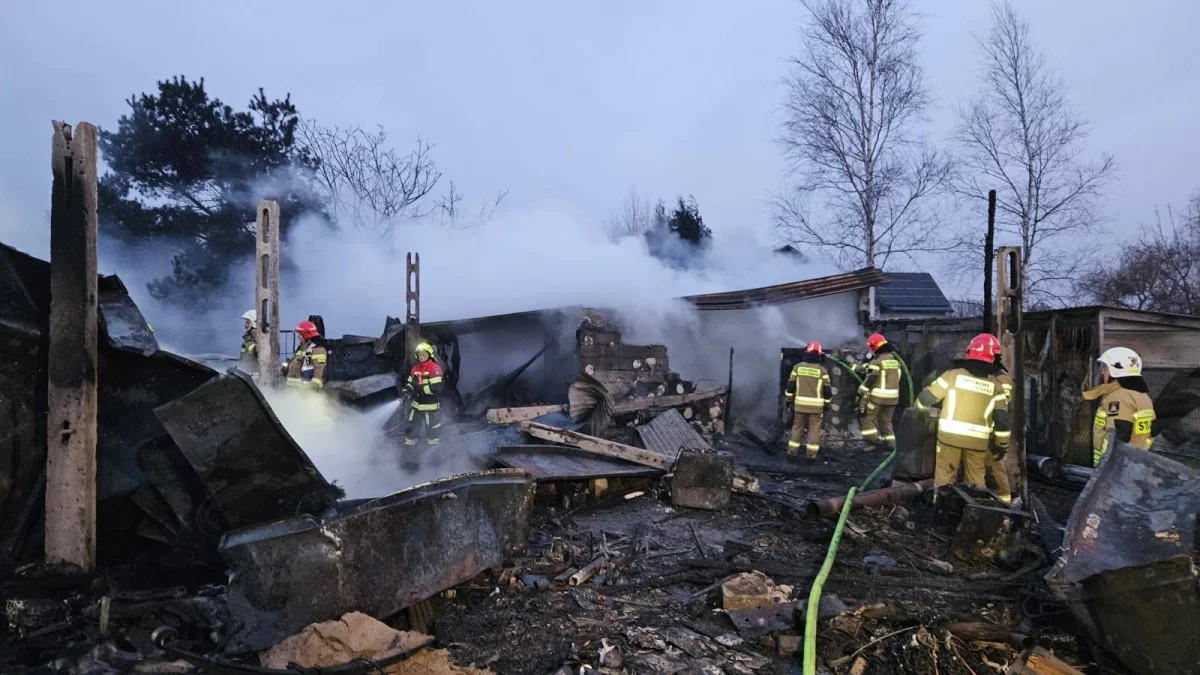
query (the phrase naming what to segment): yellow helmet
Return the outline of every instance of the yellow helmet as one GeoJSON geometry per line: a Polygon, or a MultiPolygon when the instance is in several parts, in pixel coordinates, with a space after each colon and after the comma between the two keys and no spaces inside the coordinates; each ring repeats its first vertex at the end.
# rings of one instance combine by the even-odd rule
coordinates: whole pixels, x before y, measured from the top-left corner
{"type": "Polygon", "coordinates": [[[414,349],[414,354],[419,354],[423,352],[427,353],[430,357],[434,357],[434,350],[432,346],[425,342],[420,342],[414,349]]]}

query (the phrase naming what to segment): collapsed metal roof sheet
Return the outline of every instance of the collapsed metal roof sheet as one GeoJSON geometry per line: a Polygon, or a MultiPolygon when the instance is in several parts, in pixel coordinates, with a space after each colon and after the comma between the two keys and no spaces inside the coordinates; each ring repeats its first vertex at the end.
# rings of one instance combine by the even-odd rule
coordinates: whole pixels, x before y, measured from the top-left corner
{"type": "Polygon", "coordinates": [[[889,283],[876,290],[876,301],[881,311],[896,312],[925,312],[947,314],[953,314],[953,307],[940,288],[932,275],[926,272],[888,272],[889,283]]]}
{"type": "Polygon", "coordinates": [[[683,299],[702,310],[729,310],[781,304],[798,300],[860,290],[889,283],[889,278],[880,269],[869,267],[847,273],[802,281],[737,291],[688,296],[683,299]]]}

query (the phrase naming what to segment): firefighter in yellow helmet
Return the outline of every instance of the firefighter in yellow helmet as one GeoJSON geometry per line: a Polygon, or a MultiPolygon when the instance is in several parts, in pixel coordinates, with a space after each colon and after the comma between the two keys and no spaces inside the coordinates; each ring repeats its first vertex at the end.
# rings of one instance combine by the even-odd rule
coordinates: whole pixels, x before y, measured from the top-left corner
{"type": "Polygon", "coordinates": [[[803,434],[807,431],[805,442],[806,456],[810,460],[816,458],[819,452],[822,429],[823,414],[832,401],[832,387],[829,373],[824,364],[824,354],[819,341],[808,342],[804,355],[791,371],[785,392],[785,402],[792,407],[793,423],[788,448],[788,457],[797,457],[803,434]]]}
{"type": "Polygon", "coordinates": [[[315,389],[323,389],[323,377],[327,363],[328,353],[323,339],[315,323],[310,320],[298,323],[295,329],[301,340],[293,357],[286,368],[286,387],[300,387],[309,386],[315,389]]]}
{"type": "Polygon", "coordinates": [[[1117,438],[1136,447],[1147,449],[1151,447],[1151,428],[1156,416],[1148,388],[1142,376],[1142,362],[1138,354],[1129,348],[1116,347],[1106,350],[1099,358],[1101,376],[1104,382],[1100,386],[1083,393],[1083,398],[1089,401],[1100,399],[1093,425],[1093,464],[1098,465],[1106,451],[1109,431],[1115,428],[1117,438]]]}
{"type": "Polygon", "coordinates": [[[935,488],[949,485],[956,480],[960,464],[964,465],[965,480],[968,485],[984,488],[990,451],[1007,451],[1011,433],[1007,401],[994,359],[1001,352],[999,342],[992,334],[981,334],[972,339],[961,365],[941,375],[917,397],[916,408],[923,413],[940,404],[936,451],[935,488]]]}
{"type": "Polygon", "coordinates": [[[867,339],[870,360],[858,370],[864,375],[857,393],[857,405],[861,435],[868,451],[877,448],[888,450],[894,447],[895,439],[893,420],[895,409],[899,402],[899,389],[902,376],[902,365],[895,355],[893,346],[880,333],[874,333],[867,339]]]}
{"type": "Polygon", "coordinates": [[[433,347],[427,343],[421,342],[414,350],[417,362],[411,369],[404,388],[411,400],[404,437],[405,446],[417,446],[419,431],[424,428],[427,445],[433,446],[440,444],[440,429],[442,425],[439,396],[443,385],[443,372],[435,360],[433,347]]]}

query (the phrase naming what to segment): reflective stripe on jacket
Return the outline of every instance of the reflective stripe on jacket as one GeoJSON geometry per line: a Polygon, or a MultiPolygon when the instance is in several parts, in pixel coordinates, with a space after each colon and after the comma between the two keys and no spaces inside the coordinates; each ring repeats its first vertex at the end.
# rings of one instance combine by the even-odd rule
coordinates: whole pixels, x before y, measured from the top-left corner
{"type": "Polygon", "coordinates": [[[1138,448],[1149,449],[1152,443],[1151,434],[1152,424],[1156,417],[1152,400],[1148,394],[1118,387],[1105,394],[1101,400],[1094,418],[1093,431],[1093,463],[1097,465],[1107,450],[1108,432],[1116,426],[1117,421],[1127,421],[1133,426],[1129,443],[1138,448]]]}
{"type": "Polygon", "coordinates": [[[785,400],[792,403],[796,412],[811,414],[824,412],[825,404],[832,399],[832,389],[830,375],[824,366],[819,363],[801,361],[795,366],[790,374],[785,392],[785,400]]]}
{"type": "Polygon", "coordinates": [[[1007,398],[997,376],[976,377],[963,367],[943,374],[921,393],[915,406],[923,412],[941,403],[941,412],[938,424],[938,441],[951,446],[971,450],[987,450],[992,443],[1001,448],[1007,447],[1011,436],[1008,420],[1007,398]]]}
{"type": "Polygon", "coordinates": [[[440,409],[439,394],[443,385],[443,373],[440,367],[434,360],[431,359],[422,363],[418,362],[410,371],[405,387],[412,395],[411,406],[420,411],[431,411],[440,409]]]}
{"type": "Polygon", "coordinates": [[[882,405],[896,405],[899,401],[899,389],[902,373],[900,361],[888,351],[877,359],[867,363],[864,370],[866,374],[858,390],[859,396],[869,395],[871,402],[882,405]]]}

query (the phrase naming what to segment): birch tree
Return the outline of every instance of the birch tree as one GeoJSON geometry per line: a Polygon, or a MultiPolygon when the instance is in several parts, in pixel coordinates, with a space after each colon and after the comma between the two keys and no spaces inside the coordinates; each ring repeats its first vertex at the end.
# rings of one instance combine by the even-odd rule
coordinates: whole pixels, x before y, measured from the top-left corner
{"type": "Polygon", "coordinates": [[[804,46],[801,55],[793,59],[785,105],[787,116],[780,143],[792,166],[793,185],[775,200],[777,230],[784,240],[829,252],[842,267],[884,266],[894,257],[953,248],[953,240],[939,231],[939,221],[930,201],[948,181],[950,164],[921,139],[916,130],[930,101],[915,50],[920,37],[915,15],[903,0],[805,0],[810,18],[802,32],[804,46]]]}
{"type": "Polygon", "coordinates": [[[1089,237],[1101,231],[1095,207],[1116,167],[1114,157],[1104,154],[1090,162],[1086,157],[1087,123],[1070,110],[1062,81],[1048,69],[1043,56],[1030,37],[1029,27],[1008,2],[993,5],[993,19],[989,34],[980,41],[982,86],[979,95],[960,111],[956,136],[962,152],[960,171],[954,183],[956,192],[985,205],[989,188],[998,191],[996,227],[1000,239],[1011,239],[1022,246],[1027,296],[1034,300],[1060,300],[1087,268],[1089,237]]]}

